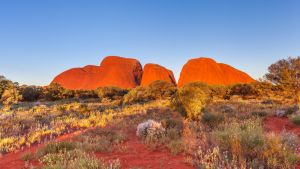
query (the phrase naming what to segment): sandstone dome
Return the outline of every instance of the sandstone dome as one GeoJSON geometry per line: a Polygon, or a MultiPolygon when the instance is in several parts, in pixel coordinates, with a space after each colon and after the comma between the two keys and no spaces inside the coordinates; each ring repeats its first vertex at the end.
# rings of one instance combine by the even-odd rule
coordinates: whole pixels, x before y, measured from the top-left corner
{"type": "Polygon", "coordinates": [[[214,60],[210,58],[196,58],[188,61],[183,67],[181,71],[178,83],[179,88],[180,87],[188,83],[195,82],[201,82],[213,85],[229,85],[239,83],[249,83],[254,82],[254,79],[252,78],[247,74],[230,66],[226,64],[220,63],[218,63],[214,60]]]}
{"type": "Polygon", "coordinates": [[[155,64],[149,63],[144,66],[143,74],[141,84],[141,86],[147,86],[153,82],[159,80],[168,82],[173,84],[176,85],[176,81],[175,79],[172,71],[167,69],[164,67],[157,64],[155,64]]]}
{"type": "Polygon", "coordinates": [[[97,66],[89,65],[82,68],[73,68],[63,72],[55,77],[51,83],[58,83],[63,87],[67,89],[78,90],[92,90],[100,87],[109,86],[114,86],[122,88],[133,88],[140,84],[142,76],[143,70],[142,72],[142,67],[139,61],[135,59],[119,57],[120,56],[109,56],[104,58],[100,65],[101,66],[97,66]]]}

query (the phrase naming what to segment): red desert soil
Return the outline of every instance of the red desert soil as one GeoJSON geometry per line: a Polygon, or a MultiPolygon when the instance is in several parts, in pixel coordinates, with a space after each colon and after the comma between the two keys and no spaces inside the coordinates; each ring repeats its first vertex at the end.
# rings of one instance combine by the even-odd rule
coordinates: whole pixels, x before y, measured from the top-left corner
{"type": "MultiPolygon", "coordinates": [[[[22,160],[21,159],[22,155],[26,153],[35,153],[37,150],[38,149],[44,146],[44,144],[39,144],[28,147],[27,147],[22,150],[15,152],[13,152],[6,154],[2,157],[0,157],[0,168],[3,169],[19,169],[24,168],[25,162],[22,160]]],[[[82,131],[78,131],[60,136],[55,139],[55,141],[63,141],[71,138],[80,134],[87,130],[80,130],[82,131]]],[[[37,161],[30,163],[35,166],[41,166],[41,164],[37,161]]]]}
{"type": "Polygon", "coordinates": [[[193,82],[197,82],[197,81],[215,85],[228,85],[238,83],[249,83],[254,82],[254,79],[252,78],[247,74],[230,66],[226,64],[221,63],[217,63],[215,60],[208,58],[195,58],[197,59],[192,59],[190,60],[183,66],[178,83],[179,88],[185,84],[193,82]]]}
{"type": "Polygon", "coordinates": [[[264,129],[265,127],[266,131],[271,132],[280,133],[285,130],[291,132],[292,132],[298,136],[300,141],[300,127],[299,127],[291,122],[288,118],[284,117],[284,118],[273,116],[275,117],[267,117],[264,121],[264,129]]]}
{"type": "Polygon", "coordinates": [[[172,84],[176,85],[176,81],[175,79],[172,71],[167,69],[164,67],[157,64],[146,64],[144,67],[144,69],[141,84],[142,86],[146,86],[153,82],[157,80],[160,80],[172,83],[172,84]]]}
{"type": "Polygon", "coordinates": [[[136,168],[159,169],[191,169],[195,168],[184,163],[184,156],[182,155],[172,155],[168,150],[164,148],[157,150],[151,150],[136,137],[134,132],[129,133],[129,140],[123,145],[127,147],[127,148],[126,152],[122,153],[116,151],[110,154],[101,153],[97,153],[96,156],[105,159],[103,160],[120,159],[122,166],[122,168],[136,168]]]}
{"type": "Polygon", "coordinates": [[[89,65],[82,68],[73,68],[63,72],[55,77],[51,83],[57,83],[64,87],[64,88],[76,90],[92,90],[100,87],[109,86],[116,86],[122,88],[133,88],[140,84],[143,72],[142,67],[139,61],[135,59],[119,57],[120,56],[109,56],[104,58],[99,66],[89,65]]]}
{"type": "MultiPolygon", "coordinates": [[[[264,121],[264,126],[265,130],[269,132],[280,133],[285,130],[291,132],[292,132],[298,136],[298,140],[300,144],[300,127],[299,127],[291,122],[288,118],[284,117],[286,118],[277,117],[273,116],[274,117],[267,117],[264,121]]],[[[300,165],[299,163],[296,167],[296,169],[300,169],[300,165]]],[[[299,153],[300,155],[300,152],[299,153]]]]}
{"type": "MultiPolygon", "coordinates": [[[[121,162],[123,168],[139,167],[153,169],[158,169],[162,168],[167,169],[193,169],[193,167],[188,165],[184,163],[184,155],[177,155],[175,156],[165,149],[154,150],[156,151],[151,150],[144,144],[140,142],[140,141],[135,135],[134,131],[129,133],[128,139],[123,146],[126,146],[126,152],[120,153],[122,152],[115,151],[111,153],[96,153],[96,156],[103,159],[107,161],[115,159],[119,159],[121,162]]],[[[25,164],[23,160],[19,159],[23,156],[22,155],[29,152],[33,153],[37,151],[37,149],[43,147],[45,144],[39,144],[14,153],[10,153],[3,156],[0,160],[0,168],[7,169],[18,169],[23,168],[25,164]]],[[[76,132],[64,135],[57,138],[56,141],[61,141],[70,139],[75,136],[80,134],[85,131],[76,132]]],[[[34,161],[30,163],[35,166],[42,166],[38,161],[34,161]]]]}

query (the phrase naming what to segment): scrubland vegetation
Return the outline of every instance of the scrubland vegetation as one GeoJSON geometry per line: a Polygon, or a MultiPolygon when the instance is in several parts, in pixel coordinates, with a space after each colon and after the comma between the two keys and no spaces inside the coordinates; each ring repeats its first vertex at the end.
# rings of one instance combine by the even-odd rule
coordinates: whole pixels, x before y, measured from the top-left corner
{"type": "Polygon", "coordinates": [[[4,155],[11,152],[40,143],[46,143],[34,153],[27,153],[22,156],[22,160],[26,161],[25,167],[32,167],[34,161],[42,164],[36,168],[86,168],[90,169],[99,168],[122,168],[122,161],[118,159],[107,160],[102,158],[101,154],[117,152],[122,153],[131,153],[125,143],[133,137],[136,137],[152,151],[158,151],[166,149],[174,155],[183,155],[185,163],[196,168],[295,168],[300,161],[300,157],[298,153],[299,145],[299,137],[294,133],[287,130],[276,132],[264,130],[264,120],[271,117],[288,118],[292,124],[300,125],[298,85],[299,79],[297,66],[299,58],[295,59],[290,58],[271,65],[265,81],[260,81],[250,84],[238,84],[230,86],[211,86],[196,82],[177,88],[171,84],[157,80],[147,87],[139,87],[129,90],[112,87],[101,88],[94,91],[73,91],[64,89],[57,84],[53,84],[47,87],[21,86],[2,77],[0,83],[0,92],[2,105],[0,115],[0,153],[4,155]],[[53,141],[58,136],[78,130],[83,131],[80,135],[73,137],[65,141],[57,142],[53,141]],[[138,125],[149,120],[153,120],[154,126],[140,131],[135,135],[138,125]]]}

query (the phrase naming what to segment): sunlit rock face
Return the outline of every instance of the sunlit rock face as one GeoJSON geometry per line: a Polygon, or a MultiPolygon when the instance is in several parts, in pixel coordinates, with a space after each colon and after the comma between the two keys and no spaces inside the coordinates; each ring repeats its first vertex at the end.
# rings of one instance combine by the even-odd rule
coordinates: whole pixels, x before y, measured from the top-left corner
{"type": "Polygon", "coordinates": [[[221,63],[217,63],[215,60],[208,58],[196,58],[188,61],[183,67],[181,71],[180,76],[178,83],[179,88],[180,87],[188,83],[195,82],[201,82],[214,85],[229,85],[239,83],[249,83],[254,82],[254,79],[252,78],[247,74],[230,66],[226,64],[221,63]]]}
{"type": "Polygon", "coordinates": [[[151,64],[149,63],[144,66],[143,74],[141,84],[143,86],[147,86],[153,82],[159,80],[168,82],[173,84],[176,85],[176,81],[175,79],[172,71],[167,69],[164,67],[157,64],[151,64]]]}
{"type": "Polygon", "coordinates": [[[67,89],[80,90],[90,90],[106,86],[114,86],[122,88],[133,88],[140,84],[143,72],[142,67],[139,61],[135,59],[119,57],[120,56],[109,56],[104,58],[100,65],[101,66],[95,66],[89,65],[82,68],[73,68],[63,72],[55,77],[52,83],[57,83],[67,89]]]}

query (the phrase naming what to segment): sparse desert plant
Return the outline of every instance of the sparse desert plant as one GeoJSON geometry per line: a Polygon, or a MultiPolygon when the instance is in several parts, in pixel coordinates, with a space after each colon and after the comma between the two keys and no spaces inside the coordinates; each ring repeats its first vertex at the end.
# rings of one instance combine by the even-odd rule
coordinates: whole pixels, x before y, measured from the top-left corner
{"type": "Polygon", "coordinates": [[[224,114],[215,112],[204,111],[202,114],[201,121],[205,124],[209,125],[210,127],[214,127],[219,125],[220,123],[221,125],[222,120],[223,122],[225,118],[224,114]]]}
{"type": "Polygon", "coordinates": [[[26,87],[21,87],[22,101],[29,101],[29,102],[33,101],[37,101],[42,95],[42,89],[41,87],[33,86],[24,86],[26,87]]]}
{"type": "Polygon", "coordinates": [[[267,113],[264,111],[255,111],[251,113],[251,115],[259,117],[263,117],[267,116],[267,113]]]}
{"type": "Polygon", "coordinates": [[[42,157],[41,157],[40,161],[44,164],[44,168],[50,168],[75,169],[84,169],[82,168],[91,169],[101,169],[105,167],[103,162],[99,160],[95,157],[79,150],[69,150],[71,151],[62,150],[62,151],[55,153],[48,154],[42,157]]]}
{"type": "Polygon", "coordinates": [[[23,154],[21,157],[22,160],[26,162],[27,161],[31,161],[29,160],[33,159],[33,154],[30,152],[23,154]]]}
{"type": "Polygon", "coordinates": [[[158,80],[148,84],[150,85],[146,88],[151,95],[154,99],[168,99],[172,97],[175,93],[177,89],[176,89],[175,85],[169,82],[158,80]]]}
{"type": "Polygon", "coordinates": [[[123,102],[126,104],[138,103],[142,103],[147,102],[151,100],[154,100],[153,96],[148,92],[150,91],[146,89],[148,88],[146,87],[139,86],[135,88],[130,90],[124,97],[123,102]]]}
{"type": "Polygon", "coordinates": [[[101,99],[111,99],[109,100],[119,99],[124,96],[124,95],[128,93],[128,90],[123,89],[116,87],[101,87],[103,88],[99,88],[97,89],[98,97],[101,99]]]}
{"type": "Polygon", "coordinates": [[[248,84],[235,84],[237,85],[233,85],[230,89],[230,95],[237,95],[245,98],[247,96],[255,96],[257,95],[257,91],[256,90],[253,86],[254,85],[248,84]]]}
{"type": "Polygon", "coordinates": [[[136,135],[142,139],[147,144],[152,148],[154,148],[158,145],[165,141],[165,128],[163,128],[161,123],[151,120],[147,120],[146,122],[140,123],[137,127],[136,135]]]}
{"type": "Polygon", "coordinates": [[[209,86],[205,84],[196,82],[197,83],[191,83],[184,86],[179,89],[175,97],[173,98],[172,103],[172,107],[186,117],[190,119],[200,120],[201,116],[201,112],[204,107],[211,99],[211,90],[209,86]]]}
{"type": "Polygon", "coordinates": [[[67,151],[74,150],[76,147],[75,143],[71,142],[51,142],[53,143],[48,143],[47,145],[40,149],[36,152],[36,157],[39,158],[48,154],[53,154],[58,153],[62,151],[67,151]]]}
{"type": "Polygon", "coordinates": [[[183,144],[181,140],[173,140],[169,142],[167,146],[170,150],[173,155],[177,155],[177,154],[182,152],[184,148],[183,144]]]}
{"type": "Polygon", "coordinates": [[[5,105],[11,105],[15,103],[16,103],[22,99],[22,95],[21,95],[16,87],[12,87],[5,89],[3,93],[0,101],[5,105]]]}
{"type": "Polygon", "coordinates": [[[300,125],[300,116],[298,115],[294,115],[290,117],[291,120],[294,124],[299,125],[300,125]]]}

